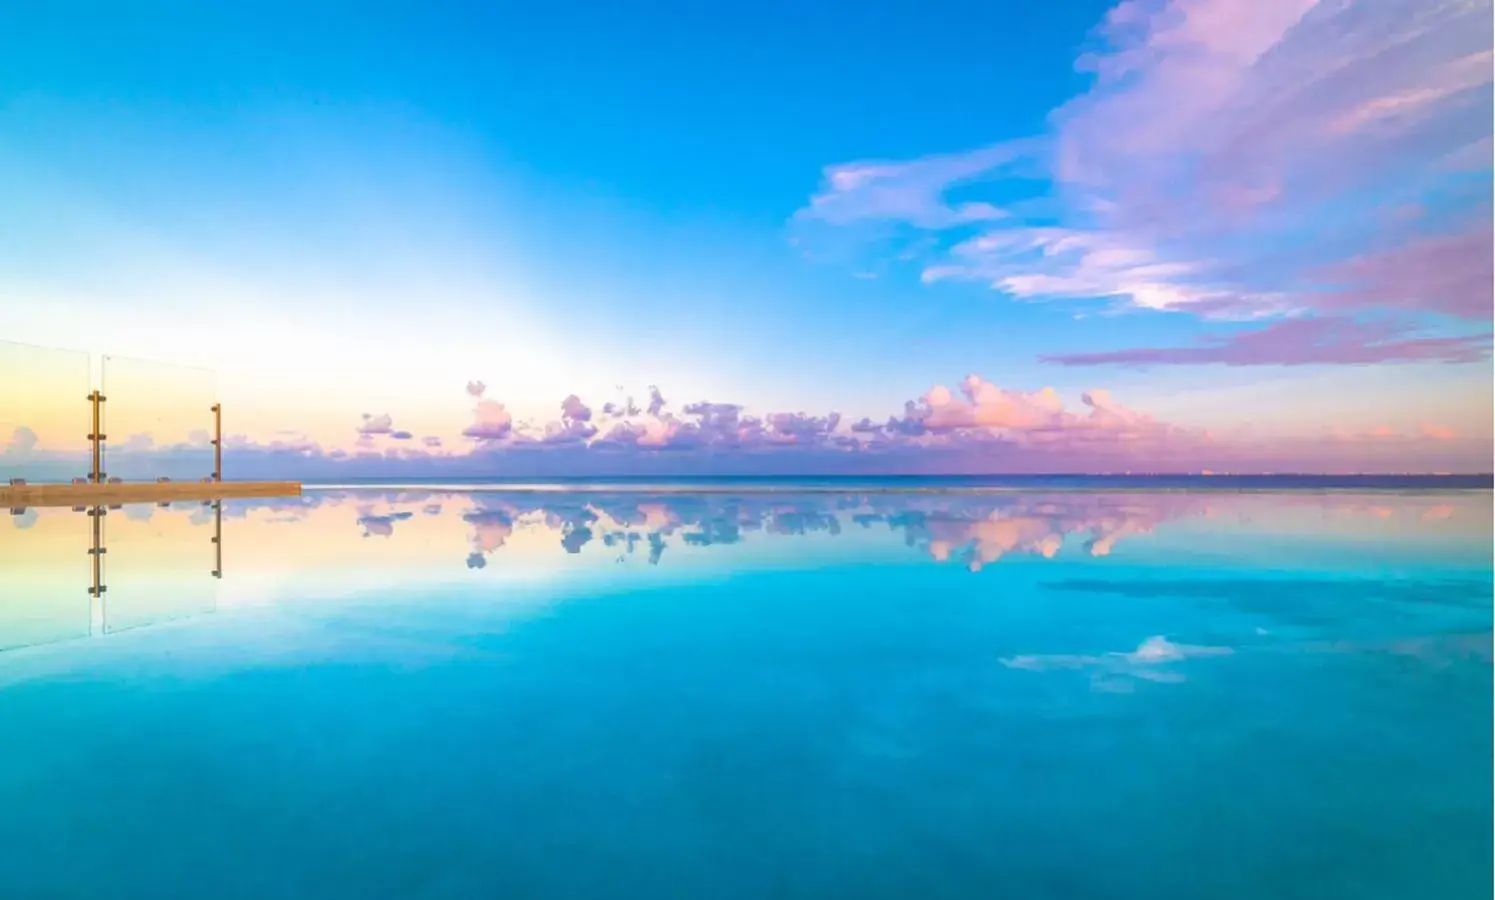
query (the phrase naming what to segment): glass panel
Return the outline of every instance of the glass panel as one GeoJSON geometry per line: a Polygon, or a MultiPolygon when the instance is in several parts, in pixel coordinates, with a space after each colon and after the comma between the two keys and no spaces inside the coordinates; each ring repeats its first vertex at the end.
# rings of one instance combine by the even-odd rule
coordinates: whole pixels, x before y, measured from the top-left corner
{"type": "Polygon", "coordinates": [[[105,634],[192,616],[216,610],[218,579],[213,576],[216,552],[213,540],[215,533],[214,506],[195,501],[169,504],[129,504],[109,511],[103,622],[105,634]]]}
{"type": "Polygon", "coordinates": [[[91,517],[67,508],[34,508],[0,511],[0,614],[0,651],[86,636],[90,633],[92,603],[89,590],[92,584],[91,517]]]}
{"type": "Polygon", "coordinates": [[[164,477],[176,481],[199,481],[213,474],[213,448],[211,444],[215,395],[214,375],[211,370],[105,355],[102,368],[106,441],[105,469],[108,476],[129,482],[154,481],[164,477]]]}
{"type": "Polygon", "coordinates": [[[65,482],[90,474],[90,456],[91,406],[87,398],[91,390],[89,354],[0,341],[0,485],[12,478],[23,478],[30,482],[65,482]]]}

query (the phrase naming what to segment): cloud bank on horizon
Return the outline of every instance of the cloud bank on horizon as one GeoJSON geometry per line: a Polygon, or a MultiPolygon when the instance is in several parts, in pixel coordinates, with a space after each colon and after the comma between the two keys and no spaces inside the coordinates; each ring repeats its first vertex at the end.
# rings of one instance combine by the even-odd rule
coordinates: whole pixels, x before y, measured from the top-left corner
{"type": "Polygon", "coordinates": [[[1223,328],[1191,346],[1142,347],[1041,356],[1060,365],[1336,365],[1479,362],[1490,358],[1492,297],[1491,160],[1491,5],[1477,0],[1264,0],[1248,4],[1230,0],[1128,0],[1112,8],[1075,67],[1094,77],[1090,89],[1051,112],[1049,133],[921,159],[843,162],[826,168],[822,188],[794,218],[795,242],[809,254],[832,239],[915,263],[924,282],[975,282],[1016,301],[1073,303],[1082,312],[1165,311],[1188,315],[1223,328]]]}
{"type": "MultiPolygon", "coordinates": [[[[469,384],[466,394],[474,401],[460,446],[429,435],[417,442],[386,413],[364,413],[341,445],[327,445],[287,430],[263,441],[240,434],[225,435],[225,459],[237,477],[348,477],[693,475],[1105,473],[1256,472],[1486,472],[1491,441],[1433,421],[1406,432],[1382,425],[1365,431],[1328,426],[1315,436],[1291,441],[1265,440],[1246,434],[1221,435],[1165,422],[1123,404],[1102,388],[1085,393],[1079,410],[1068,409],[1052,388],[1026,392],[1005,388],[972,374],[953,388],[938,384],[884,419],[848,420],[836,412],[748,414],[741,404],[704,400],[673,406],[657,386],[650,386],[647,410],[630,398],[595,412],[573,393],[558,404],[556,419],[519,423],[480,381],[469,384]]],[[[109,464],[140,472],[174,474],[181,465],[206,464],[207,443],[159,444],[143,433],[109,449],[109,464]]],[[[23,425],[0,448],[0,472],[77,460],[39,447],[36,433],[23,425]]]]}

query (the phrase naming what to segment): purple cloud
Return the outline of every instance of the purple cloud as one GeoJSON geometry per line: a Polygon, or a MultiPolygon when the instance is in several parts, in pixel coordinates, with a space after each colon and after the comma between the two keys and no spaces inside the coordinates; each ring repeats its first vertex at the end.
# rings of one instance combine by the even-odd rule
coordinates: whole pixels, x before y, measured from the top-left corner
{"type": "Polygon", "coordinates": [[[1323,308],[1351,309],[1368,306],[1439,313],[1471,320],[1489,320],[1495,307],[1495,252],[1491,252],[1495,239],[1488,221],[1463,231],[1421,238],[1374,253],[1358,256],[1332,267],[1325,274],[1326,279],[1346,285],[1342,290],[1322,296],[1316,303],[1323,308]]]}
{"type": "Polygon", "coordinates": [[[541,439],[541,443],[554,444],[574,444],[586,442],[597,434],[597,428],[589,423],[568,419],[558,422],[548,423],[541,439]]]}
{"type": "MultiPolygon", "coordinates": [[[[643,412],[635,403],[632,396],[628,396],[621,402],[608,402],[604,404],[602,411],[604,415],[616,417],[637,417],[643,412]]],[[[650,415],[658,415],[657,411],[650,415]]],[[[623,391],[620,385],[619,392],[623,391]]]]}
{"type": "MultiPolygon", "coordinates": [[[[227,438],[228,468],[241,478],[294,477],[310,480],[356,477],[486,477],[643,475],[1110,472],[1245,471],[1282,470],[1283,465],[1318,471],[1477,471],[1489,464],[1489,430],[1468,423],[1432,420],[1330,430],[1315,439],[1253,438],[1244,432],[1225,439],[1159,419],[1128,406],[1101,388],[1084,393],[1078,407],[1068,407],[1053,389],[1013,390],[972,374],[952,388],[937,384],[880,423],[868,417],[851,423],[835,412],[820,416],[799,412],[749,415],[740,404],[703,400],[682,411],[613,422],[605,428],[566,416],[540,425],[517,424],[503,403],[485,398],[477,402],[466,435],[477,443],[467,452],[431,454],[415,446],[326,450],[293,435],[262,445],[237,435],[227,438]]],[[[1260,359],[1293,359],[1327,353],[1341,362],[1355,353],[1332,343],[1346,334],[1343,324],[1298,318],[1195,347],[1125,351],[1100,360],[1060,359],[1073,366],[1097,362],[1166,363],[1182,352],[1185,361],[1247,364],[1260,359]]],[[[1401,353],[1424,353],[1439,340],[1405,333],[1396,326],[1358,326],[1363,343],[1389,345],[1401,353]]],[[[146,453],[169,454],[182,448],[150,448],[146,453]]],[[[1487,344],[1469,351],[1489,355],[1487,344]]]]}
{"type": "Polygon", "coordinates": [[[1248,320],[1301,314],[1401,310],[1482,319],[1491,317],[1488,182],[1469,178],[1452,162],[1488,172],[1491,125],[1490,4],[1439,0],[1351,0],[1334,4],[1297,0],[1161,0],[1113,7],[1076,67],[1094,77],[1088,89],[1053,111],[1047,135],[916,160],[856,162],[827,167],[820,189],[794,217],[795,240],[867,229],[874,238],[896,235],[899,255],[920,260],[924,281],[969,280],[1022,300],[1100,300],[1114,306],[1188,312],[1206,318],[1248,320]],[[1011,176],[1046,180],[1051,187],[1042,197],[999,207],[980,199],[984,182],[1011,176]],[[1436,196],[1444,220],[1475,219],[1469,231],[1437,232],[1410,217],[1365,215],[1367,209],[1402,208],[1436,196]]]}
{"type": "Polygon", "coordinates": [[[481,381],[469,381],[466,386],[466,392],[471,396],[481,398],[484,394],[486,390],[486,385],[481,381]]]}
{"type": "Polygon", "coordinates": [[[1233,366],[1272,365],[1330,365],[1428,362],[1447,363],[1470,363],[1490,358],[1492,334],[1445,337],[1411,337],[1408,326],[1385,322],[1366,323],[1334,318],[1289,319],[1226,338],[1213,338],[1198,346],[1125,349],[1117,351],[1043,356],[1039,360],[1067,366],[1219,364],[1233,366]]]}
{"type": "Polygon", "coordinates": [[[840,413],[832,412],[825,417],[817,417],[800,413],[773,413],[764,418],[770,440],[787,440],[794,443],[813,445],[823,443],[836,431],[841,419],[840,413]]]}
{"type": "Polygon", "coordinates": [[[585,422],[591,419],[592,415],[591,409],[585,405],[577,395],[573,394],[565,398],[561,405],[563,417],[568,420],[579,422],[585,422]]]}
{"type": "Polygon", "coordinates": [[[367,513],[360,515],[356,522],[365,529],[363,534],[365,538],[373,536],[382,537],[392,537],[395,522],[411,518],[414,514],[409,511],[400,511],[388,514],[378,515],[367,513]]]}
{"type": "Polygon", "coordinates": [[[441,438],[434,436],[427,436],[422,439],[422,443],[427,447],[434,448],[440,448],[442,444],[441,438]]]}
{"type": "Polygon", "coordinates": [[[648,415],[655,417],[660,416],[663,412],[666,402],[657,386],[651,385],[649,387],[650,402],[647,408],[648,415]]]}
{"type": "Polygon", "coordinates": [[[390,437],[395,440],[410,440],[413,436],[411,432],[400,430],[390,432],[390,437]]]}

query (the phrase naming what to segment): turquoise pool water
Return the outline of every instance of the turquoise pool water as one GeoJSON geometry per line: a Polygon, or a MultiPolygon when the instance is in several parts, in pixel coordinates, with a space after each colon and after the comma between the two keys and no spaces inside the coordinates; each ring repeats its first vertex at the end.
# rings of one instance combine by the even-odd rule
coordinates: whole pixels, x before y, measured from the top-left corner
{"type": "Polygon", "coordinates": [[[0,898],[911,897],[1489,898],[1492,889],[1491,496],[1489,492],[849,494],[472,493],[359,490],[318,492],[296,500],[125,507],[101,519],[100,597],[92,597],[92,517],[72,510],[25,510],[0,523],[0,898]]]}

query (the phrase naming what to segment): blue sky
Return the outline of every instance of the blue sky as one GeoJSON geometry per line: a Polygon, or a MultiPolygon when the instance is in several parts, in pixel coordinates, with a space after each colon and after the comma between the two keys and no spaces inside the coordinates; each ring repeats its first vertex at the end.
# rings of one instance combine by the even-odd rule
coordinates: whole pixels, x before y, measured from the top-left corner
{"type": "Polygon", "coordinates": [[[1280,445],[1394,432],[1409,442],[1454,432],[1465,463],[1489,456],[1489,4],[1172,0],[1145,3],[659,4],[610,5],[53,3],[16,15],[0,37],[0,290],[9,314],[0,338],[215,366],[219,390],[255,442],[274,431],[299,432],[325,450],[354,439],[361,414],[387,414],[452,443],[473,419],[470,379],[537,436],[573,392],[594,408],[657,384],[672,402],[739,403],[745,416],[788,412],[885,421],[912,400],[988,454],[1053,421],[1002,412],[1048,386],[1083,416],[1083,392],[1106,388],[1126,409],[1177,429],[1280,445]],[[1007,393],[953,400],[973,410],[944,417],[928,392],[974,375],[1007,393]]]}

